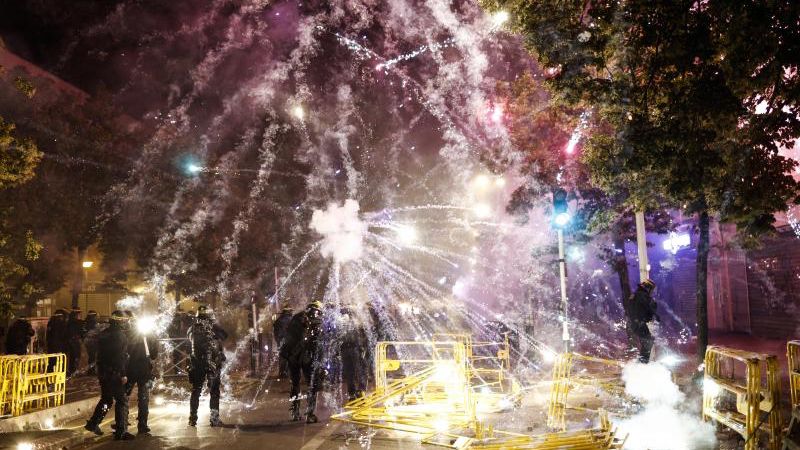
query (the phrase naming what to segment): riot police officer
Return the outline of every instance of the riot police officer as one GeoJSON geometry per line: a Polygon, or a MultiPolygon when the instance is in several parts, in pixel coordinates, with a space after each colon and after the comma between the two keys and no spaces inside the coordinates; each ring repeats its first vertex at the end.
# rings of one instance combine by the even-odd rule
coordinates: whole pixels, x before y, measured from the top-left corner
{"type": "Polygon", "coordinates": [[[340,346],[342,369],[342,376],[347,386],[348,396],[349,400],[353,400],[361,396],[366,388],[367,378],[367,366],[368,340],[365,328],[361,323],[359,323],[348,308],[342,308],[341,313],[342,322],[340,327],[341,335],[341,348],[340,346]]]}
{"type": "Polygon", "coordinates": [[[96,375],[96,370],[97,340],[97,336],[99,331],[97,319],[97,312],[93,310],[89,310],[87,313],[87,317],[84,325],[86,336],[84,341],[87,355],[88,375],[96,375]]]}
{"type": "Polygon", "coordinates": [[[210,426],[215,427],[223,425],[219,413],[220,390],[221,382],[220,378],[225,357],[221,342],[227,338],[227,333],[215,323],[210,310],[205,305],[198,308],[195,321],[188,330],[188,336],[191,346],[191,352],[189,372],[189,379],[192,385],[190,404],[189,426],[196,426],[200,395],[204,384],[208,385],[210,392],[210,426]]]}
{"type": "Polygon", "coordinates": [[[648,363],[651,355],[654,339],[647,324],[653,320],[660,321],[660,318],[657,313],[657,305],[652,295],[656,286],[654,282],[648,279],[639,284],[636,291],[623,306],[626,314],[626,321],[628,336],[632,340],[634,345],[638,343],[639,361],[643,363],[648,363]]]}
{"type": "Polygon", "coordinates": [[[26,355],[31,342],[32,337],[35,335],[35,331],[29,321],[24,317],[19,317],[9,328],[6,340],[6,353],[10,355],[26,355]]]}
{"type": "Polygon", "coordinates": [[[305,310],[294,315],[289,325],[287,335],[281,350],[281,356],[287,360],[289,368],[291,382],[290,401],[290,409],[293,421],[301,420],[300,409],[300,386],[301,374],[305,379],[308,385],[306,419],[306,423],[316,423],[315,409],[317,392],[321,389],[324,373],[321,361],[320,336],[322,332],[322,320],[321,303],[317,301],[312,301],[305,310]]]}
{"type": "MultiPolygon", "coordinates": [[[[52,354],[59,353],[66,353],[67,322],[66,321],[65,312],[63,309],[59,309],[49,318],[46,329],[46,336],[47,352],[52,354]]],[[[51,358],[48,364],[48,372],[52,371],[57,361],[57,358],[51,358]]]]}
{"type": "Polygon", "coordinates": [[[153,333],[146,333],[137,327],[131,326],[128,335],[129,362],[127,368],[127,376],[126,395],[130,395],[135,385],[137,389],[138,423],[138,434],[149,434],[150,430],[148,426],[149,406],[149,397],[153,382],[153,362],[158,356],[158,343],[153,333]]]}
{"type": "Polygon", "coordinates": [[[78,369],[80,363],[82,350],[82,342],[85,335],[84,323],[81,317],[81,311],[79,307],[70,312],[66,325],[66,331],[67,375],[72,376],[78,369]]]}
{"type": "MultiPolygon", "coordinates": [[[[293,315],[293,311],[289,305],[285,303],[282,309],[273,322],[273,335],[277,349],[281,349],[287,335],[289,324],[291,321],[293,315]]],[[[288,365],[286,359],[279,356],[279,377],[283,377],[287,375],[288,369],[288,365]]]]}
{"type": "Polygon", "coordinates": [[[131,440],[135,437],[127,431],[128,404],[125,388],[127,381],[128,351],[127,338],[124,328],[125,316],[121,311],[116,310],[111,314],[110,326],[100,333],[98,340],[97,370],[101,388],[101,397],[92,416],[87,422],[85,429],[99,435],[104,434],[98,427],[115,401],[115,418],[116,424],[114,440],[131,440]]]}

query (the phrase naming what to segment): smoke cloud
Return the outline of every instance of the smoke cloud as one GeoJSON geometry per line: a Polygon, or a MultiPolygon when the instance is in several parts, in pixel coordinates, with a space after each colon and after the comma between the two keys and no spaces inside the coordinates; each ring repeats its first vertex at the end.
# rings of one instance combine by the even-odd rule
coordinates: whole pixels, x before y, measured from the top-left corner
{"type": "Polygon", "coordinates": [[[332,257],[338,264],[359,259],[363,253],[363,240],[367,230],[367,225],[358,216],[360,205],[356,200],[347,199],[342,206],[331,202],[325,210],[314,210],[310,224],[311,228],[323,236],[321,250],[322,255],[326,257],[332,257]]]}
{"type": "Polygon", "coordinates": [[[625,447],[631,450],[699,450],[716,448],[716,438],[713,426],[700,420],[697,414],[686,410],[686,397],[672,380],[670,371],[663,365],[658,363],[644,364],[637,362],[631,362],[622,370],[626,393],[642,401],[643,409],[638,414],[618,424],[621,434],[629,434],[625,447]]]}

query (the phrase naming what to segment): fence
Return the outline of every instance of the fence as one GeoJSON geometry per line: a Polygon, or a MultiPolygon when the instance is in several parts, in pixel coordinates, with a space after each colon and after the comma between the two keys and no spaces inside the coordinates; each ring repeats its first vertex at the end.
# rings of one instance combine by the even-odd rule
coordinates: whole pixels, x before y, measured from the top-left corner
{"type": "Polygon", "coordinates": [[[163,377],[180,377],[187,375],[187,368],[190,361],[191,344],[188,338],[165,338],[159,340],[160,351],[158,364],[160,369],[160,372],[163,377]]]}
{"type": "Polygon", "coordinates": [[[712,419],[741,435],[745,439],[744,450],[754,450],[759,448],[759,434],[766,434],[769,438],[768,449],[773,450],[779,449],[782,431],[779,398],[779,377],[777,359],[774,355],[767,355],[716,346],[709,346],[706,352],[703,397],[703,420],[712,419]]]}
{"type": "Polygon", "coordinates": [[[66,354],[45,354],[22,356],[5,355],[0,357],[0,415],[9,415],[16,416],[32,411],[61,405],[64,401],[66,380],[66,354]]]}

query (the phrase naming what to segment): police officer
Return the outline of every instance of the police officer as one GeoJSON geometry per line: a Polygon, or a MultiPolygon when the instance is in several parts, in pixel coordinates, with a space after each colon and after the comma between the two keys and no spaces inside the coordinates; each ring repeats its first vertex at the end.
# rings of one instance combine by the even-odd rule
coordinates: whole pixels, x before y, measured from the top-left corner
{"type": "Polygon", "coordinates": [[[9,328],[6,339],[6,353],[10,355],[24,355],[28,354],[28,349],[30,345],[32,337],[35,335],[35,331],[29,321],[24,317],[19,317],[9,328]]]}
{"type": "Polygon", "coordinates": [[[342,324],[340,328],[342,335],[340,351],[341,351],[342,371],[342,375],[347,386],[349,400],[353,400],[361,396],[366,388],[367,376],[366,370],[367,366],[368,341],[365,328],[356,319],[348,308],[342,308],[341,312],[342,324]]]}
{"type": "Polygon", "coordinates": [[[221,382],[220,378],[225,357],[221,342],[227,338],[227,333],[215,323],[210,310],[205,306],[201,305],[198,309],[195,321],[188,330],[188,336],[191,346],[191,352],[189,372],[189,379],[192,385],[190,404],[189,426],[196,426],[200,395],[204,384],[208,385],[210,392],[210,426],[215,427],[224,425],[220,419],[219,412],[220,390],[221,382]]]}
{"type": "MultiPolygon", "coordinates": [[[[46,329],[46,336],[47,352],[52,354],[57,353],[66,353],[66,343],[67,331],[66,314],[63,309],[57,309],[48,321],[46,329]]],[[[51,358],[48,364],[48,372],[52,370],[58,360],[55,358],[51,358]]]]}
{"type": "Polygon", "coordinates": [[[99,427],[107,412],[116,402],[115,411],[115,419],[116,423],[114,440],[131,440],[135,437],[127,431],[128,404],[125,388],[127,382],[128,354],[128,347],[126,333],[124,329],[126,318],[122,311],[116,310],[112,314],[110,320],[110,326],[100,333],[98,339],[97,370],[101,388],[101,397],[92,416],[87,422],[85,429],[99,435],[103,434],[99,427]]]}
{"type": "Polygon", "coordinates": [[[89,310],[84,325],[86,336],[84,341],[86,349],[87,356],[88,370],[87,375],[96,375],[96,370],[95,366],[97,351],[97,335],[99,331],[97,319],[97,312],[93,310],[89,310]]]}
{"type": "Polygon", "coordinates": [[[77,371],[80,364],[82,349],[82,341],[85,336],[85,331],[80,308],[76,308],[70,312],[66,325],[66,337],[67,341],[66,345],[67,361],[67,375],[71,376],[77,371]]]}
{"type": "Polygon", "coordinates": [[[130,395],[135,385],[137,389],[138,419],[138,434],[143,435],[149,434],[150,430],[148,426],[149,404],[149,397],[153,382],[153,362],[158,356],[158,344],[153,333],[143,334],[136,327],[132,326],[128,334],[128,350],[130,355],[127,370],[127,376],[126,395],[130,395]]]}
{"type": "Polygon", "coordinates": [[[315,409],[317,392],[321,389],[324,373],[321,362],[320,336],[322,332],[322,320],[321,303],[317,301],[312,301],[305,310],[294,315],[289,325],[287,335],[281,350],[281,356],[287,360],[289,368],[291,382],[290,401],[290,409],[293,421],[301,421],[300,408],[300,384],[301,374],[305,379],[308,385],[306,419],[306,423],[316,423],[315,409]]]}
{"type": "Polygon", "coordinates": [[[653,337],[648,327],[648,323],[655,320],[660,322],[660,318],[657,313],[657,305],[652,295],[656,286],[653,281],[648,279],[639,284],[636,291],[623,306],[626,314],[626,321],[628,336],[632,340],[634,345],[638,344],[639,360],[643,363],[648,363],[649,361],[654,341],[653,337]]]}
{"type": "MultiPolygon", "coordinates": [[[[281,311],[273,321],[273,336],[276,344],[276,348],[280,350],[282,347],[287,335],[289,324],[292,321],[293,311],[287,302],[284,305],[281,311]]],[[[287,375],[288,369],[288,365],[286,359],[279,356],[279,377],[283,377],[287,375]]]]}

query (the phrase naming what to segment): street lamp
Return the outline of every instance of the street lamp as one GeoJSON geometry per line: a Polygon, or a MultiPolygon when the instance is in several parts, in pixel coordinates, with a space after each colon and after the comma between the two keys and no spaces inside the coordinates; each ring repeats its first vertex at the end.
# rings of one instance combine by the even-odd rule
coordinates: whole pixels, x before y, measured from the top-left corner
{"type": "Polygon", "coordinates": [[[564,189],[558,188],[553,191],[553,222],[557,230],[558,238],[559,265],[562,311],[562,339],[564,342],[565,352],[569,352],[569,347],[570,337],[568,327],[568,308],[567,285],[567,279],[564,238],[564,229],[571,221],[571,217],[568,211],[567,193],[564,189]]]}
{"type": "MultiPolygon", "coordinates": [[[[93,261],[86,260],[82,262],[83,274],[83,289],[85,292],[85,308],[88,312],[89,309],[88,300],[88,291],[87,287],[88,279],[88,270],[93,267],[93,261]]],[[[74,305],[77,306],[79,305],[74,305]]]]}

